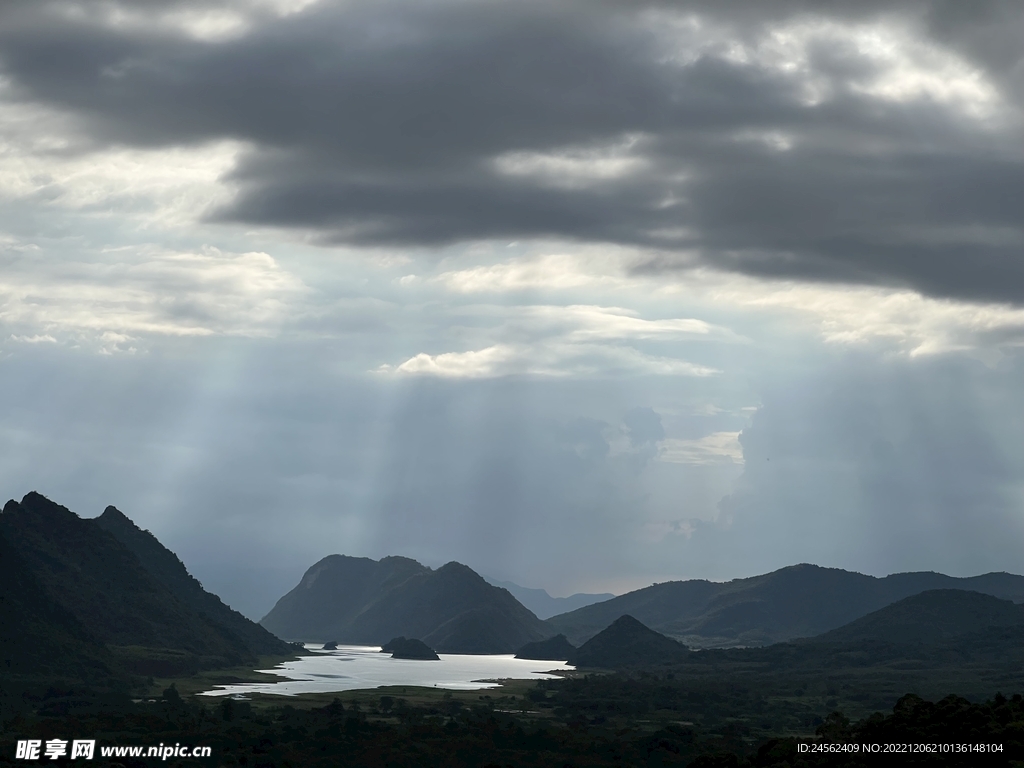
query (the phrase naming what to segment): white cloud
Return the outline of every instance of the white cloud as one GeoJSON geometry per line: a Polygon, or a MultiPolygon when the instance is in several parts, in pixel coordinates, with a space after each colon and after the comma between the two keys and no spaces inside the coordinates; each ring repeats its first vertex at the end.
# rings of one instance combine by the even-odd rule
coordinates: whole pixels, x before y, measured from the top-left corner
{"type": "MultiPolygon", "coordinates": [[[[480,378],[514,372],[523,357],[521,351],[505,345],[496,345],[485,349],[460,353],[449,352],[432,356],[425,353],[421,353],[407,360],[392,370],[400,374],[423,374],[449,378],[480,378]]],[[[380,372],[389,372],[389,366],[381,366],[380,372]]]]}
{"type": "Polygon", "coordinates": [[[915,291],[861,286],[827,285],[782,281],[770,282],[706,272],[694,272],[689,287],[681,283],[661,288],[666,293],[693,291],[699,284],[701,293],[709,296],[716,302],[737,307],[762,308],[795,314],[815,323],[823,340],[835,344],[857,345],[873,342],[884,342],[911,356],[934,354],[953,351],[978,351],[986,349],[997,355],[999,346],[1024,346],[1024,310],[1005,305],[973,303],[925,297],[915,291]]]}
{"type": "Polygon", "coordinates": [[[119,146],[96,148],[83,144],[69,118],[57,110],[17,100],[9,82],[0,78],[0,202],[28,202],[51,214],[74,212],[129,221],[137,227],[176,228],[193,224],[207,211],[228,201],[233,191],[220,180],[233,167],[246,145],[236,140],[222,140],[192,147],[132,148],[119,146]]]}
{"type": "Polygon", "coordinates": [[[517,151],[504,153],[494,158],[493,167],[502,175],[528,178],[543,186],[562,188],[577,188],[596,181],[606,181],[625,178],[647,168],[650,163],[647,159],[634,153],[645,138],[638,134],[628,134],[617,141],[603,146],[570,146],[554,152],[529,152],[517,151]]]}
{"type": "Polygon", "coordinates": [[[573,344],[557,341],[533,345],[514,345],[500,344],[478,350],[463,352],[448,352],[435,355],[420,353],[395,366],[383,365],[376,369],[377,373],[436,376],[447,378],[486,378],[511,375],[566,376],[634,375],[638,374],[701,377],[716,375],[721,371],[680,359],[649,355],[629,347],[605,345],[573,344]]]}
{"type": "Polygon", "coordinates": [[[115,215],[134,220],[137,226],[173,228],[194,223],[206,211],[228,199],[231,192],[218,181],[232,167],[242,147],[238,142],[227,141],[196,148],[172,148],[157,150],[113,149],[66,156],[38,147],[33,151],[23,151],[25,142],[58,144],[67,141],[63,135],[20,137],[2,134],[5,126],[0,125],[0,201],[30,200],[41,203],[51,210],[83,212],[98,216],[115,215]]]}
{"type": "Polygon", "coordinates": [[[43,343],[56,343],[57,340],[50,334],[46,334],[44,335],[23,336],[13,335],[9,336],[9,340],[24,343],[34,344],[43,343]]]}
{"type": "MultiPolygon", "coordinates": [[[[857,345],[880,342],[892,351],[916,356],[954,351],[991,351],[1024,344],[1024,310],[1007,305],[930,298],[908,289],[761,279],[702,267],[652,275],[630,271],[630,267],[643,262],[643,253],[634,249],[583,247],[570,251],[445,271],[426,282],[440,283],[453,292],[467,294],[543,290],[552,297],[603,294],[625,307],[574,304],[527,305],[518,307],[518,328],[560,328],[574,340],[683,338],[703,336],[720,340],[742,341],[735,332],[703,320],[676,318],[646,321],[632,307],[644,307],[670,298],[694,311],[728,312],[736,324],[745,325],[764,311],[778,318],[793,318],[817,330],[823,340],[832,344],[857,345]]],[[[1020,238],[1018,232],[970,231],[979,244],[1020,238]]],[[[965,233],[958,231],[947,236],[961,239],[965,233]]]]}
{"type": "Polygon", "coordinates": [[[37,253],[0,254],[0,323],[23,330],[27,337],[56,338],[65,335],[97,339],[109,352],[142,334],[197,336],[220,334],[259,336],[272,335],[292,311],[290,303],[308,290],[298,279],[281,269],[269,254],[256,252],[238,254],[207,248],[198,252],[170,252],[147,249],[122,249],[96,256],[93,261],[62,261],[37,253]]]}
{"type": "Polygon", "coordinates": [[[300,12],[319,0],[209,0],[202,4],[185,4],[167,6],[120,2],[116,0],[100,0],[96,2],[51,2],[51,11],[76,20],[88,18],[92,23],[97,23],[115,30],[151,33],[156,29],[209,43],[223,42],[240,37],[251,30],[255,21],[268,12],[280,17],[300,12]]]}
{"type": "Polygon", "coordinates": [[[502,308],[489,306],[464,308],[462,314],[477,315],[476,323],[463,317],[460,324],[479,325],[481,318],[492,319],[496,313],[505,315],[503,323],[490,327],[476,327],[468,332],[484,338],[503,339],[467,352],[419,353],[396,366],[382,365],[377,372],[407,374],[423,374],[450,377],[475,377],[526,374],[559,376],[566,375],[641,374],[693,376],[703,377],[720,373],[717,369],[668,355],[651,354],[634,347],[631,343],[650,340],[681,340],[707,337],[713,332],[727,339],[728,332],[697,319],[681,318],[646,320],[633,311],[619,307],[533,305],[502,308]]]}
{"type": "Polygon", "coordinates": [[[139,349],[131,343],[137,340],[133,337],[126,334],[107,331],[100,334],[99,339],[100,346],[98,350],[99,354],[105,355],[124,354],[135,354],[139,349]]]}
{"type": "Polygon", "coordinates": [[[743,450],[739,440],[739,432],[720,431],[695,439],[667,438],[659,443],[660,448],[657,460],[668,463],[701,465],[725,462],[743,464],[743,450]]]}
{"type": "MultiPolygon", "coordinates": [[[[761,68],[795,82],[806,106],[816,106],[834,98],[839,93],[846,91],[893,103],[928,100],[975,119],[987,120],[1008,107],[995,84],[979,69],[953,51],[936,44],[910,22],[891,15],[862,23],[840,22],[805,16],[766,27],[759,35],[746,39],[729,25],[687,12],[657,10],[643,13],[647,25],[662,41],[665,62],[682,67],[689,66],[703,56],[719,57],[735,65],[761,68]],[[821,66],[822,54],[847,60],[854,65],[832,69],[821,66]]],[[[772,132],[762,132],[766,145],[780,151],[792,145],[790,136],[778,141],[771,140],[772,132]]]]}
{"type": "Polygon", "coordinates": [[[676,338],[708,335],[713,327],[704,321],[688,318],[648,320],[638,317],[638,313],[630,309],[582,305],[573,305],[566,307],[526,307],[526,314],[559,322],[568,322],[578,326],[566,337],[571,341],[584,341],[600,339],[637,339],[676,338]]]}
{"type": "Polygon", "coordinates": [[[822,20],[803,20],[770,28],[749,53],[751,61],[802,80],[807,104],[816,104],[829,99],[837,89],[843,88],[881,100],[893,102],[928,100],[942,104],[975,118],[988,118],[1002,102],[998,90],[981,71],[950,51],[925,41],[911,27],[892,18],[869,23],[852,25],[822,20]],[[848,69],[845,83],[813,66],[815,48],[858,60],[859,67],[848,69]]]}
{"type": "MultiPolygon", "coordinates": [[[[460,293],[501,292],[540,289],[557,291],[601,284],[611,286],[621,282],[624,278],[619,274],[596,269],[593,261],[584,262],[577,254],[546,254],[537,258],[530,258],[445,272],[432,279],[453,291],[460,293]]],[[[617,273],[620,265],[616,262],[606,265],[617,273]]]]}

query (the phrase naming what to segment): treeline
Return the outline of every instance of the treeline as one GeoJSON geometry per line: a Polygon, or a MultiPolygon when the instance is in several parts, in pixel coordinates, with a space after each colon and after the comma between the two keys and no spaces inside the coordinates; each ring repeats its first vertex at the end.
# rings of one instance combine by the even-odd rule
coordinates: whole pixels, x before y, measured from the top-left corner
{"type": "MultiPolygon", "coordinates": [[[[110,694],[98,699],[86,690],[50,690],[36,714],[7,721],[0,736],[0,766],[25,764],[14,759],[16,739],[95,738],[103,745],[189,744],[213,747],[211,759],[168,760],[165,765],[272,766],[335,766],[415,768],[597,766],[692,766],[696,768],[768,768],[877,765],[881,757],[864,747],[876,743],[883,752],[890,745],[961,745],[954,751],[912,751],[880,756],[904,765],[969,766],[984,765],[1009,766],[1024,758],[1024,702],[1019,695],[976,704],[953,695],[933,704],[913,695],[903,696],[890,714],[876,714],[854,723],[835,711],[816,728],[816,739],[771,738],[753,742],[726,722],[717,728],[681,723],[665,725],[656,731],[606,726],[588,708],[562,710],[565,720],[546,723],[477,703],[468,705],[456,698],[444,698],[426,706],[415,706],[400,698],[384,695],[371,704],[337,699],[327,706],[307,710],[282,705],[259,710],[246,702],[227,699],[212,703],[183,700],[172,686],[159,700],[139,704],[110,694]]],[[[146,759],[118,758],[125,768],[148,765],[146,759]]]]}

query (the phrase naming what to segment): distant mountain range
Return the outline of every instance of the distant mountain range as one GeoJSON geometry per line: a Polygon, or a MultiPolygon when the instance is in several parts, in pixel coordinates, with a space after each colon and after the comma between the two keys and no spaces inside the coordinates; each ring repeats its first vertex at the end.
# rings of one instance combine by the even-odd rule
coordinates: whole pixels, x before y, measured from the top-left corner
{"type": "Polygon", "coordinates": [[[38,654],[20,641],[35,637],[41,647],[63,649],[48,664],[58,664],[62,656],[81,657],[72,667],[79,672],[100,667],[143,674],[166,675],[253,662],[263,653],[289,654],[295,649],[231,609],[200,587],[177,558],[154,538],[111,507],[98,519],[84,519],[37,493],[27,494],[20,503],[9,500],[0,516],[0,535],[8,552],[0,559],[4,584],[2,612],[23,618],[9,624],[5,615],[4,658],[0,663],[39,675],[38,654]]]}
{"type": "Polygon", "coordinates": [[[1024,638],[1024,606],[979,592],[953,589],[935,589],[906,598],[805,642],[822,643],[880,643],[895,646],[938,646],[985,634],[1003,634],[1006,629],[1017,630],[1024,638]]]}
{"type": "Polygon", "coordinates": [[[935,573],[903,573],[881,578],[810,565],[791,566],[762,576],[719,584],[700,580],[660,584],[541,620],[504,588],[490,584],[467,566],[452,562],[435,570],[402,556],[376,560],[334,555],[317,562],[257,626],[203,589],[174,554],[112,506],[96,519],[85,519],[36,493],[30,493],[19,502],[8,501],[0,516],[0,666],[7,685],[20,679],[122,680],[129,674],[172,676],[212,668],[254,663],[259,655],[292,653],[295,649],[280,639],[381,645],[399,636],[417,640],[442,653],[514,653],[536,658],[569,658],[584,666],[613,668],[641,664],[682,664],[710,670],[717,664],[763,663],[767,668],[817,670],[833,665],[913,656],[944,665],[971,658],[1024,662],[1024,590],[1024,577],[1002,573],[959,579],[935,573]],[[734,648],[694,655],[677,641],[691,647],[734,648]],[[737,646],[771,646],[738,651],[737,646]]]}
{"type": "Polygon", "coordinates": [[[495,586],[506,589],[522,604],[542,620],[589,605],[607,600],[616,596],[611,593],[577,593],[567,597],[551,597],[545,589],[526,588],[512,582],[497,580],[484,575],[485,580],[495,586]]]}
{"type": "MultiPolygon", "coordinates": [[[[936,589],[970,590],[1013,601],[1024,601],[1024,577],[999,572],[965,579],[930,572],[897,574],[883,578],[805,564],[785,568],[761,576],[722,583],[699,580],[663,583],[598,602],[540,621],[508,589],[489,584],[468,567],[453,562],[435,571],[408,558],[390,557],[379,560],[332,555],[310,568],[296,587],[260,622],[280,637],[299,640],[381,644],[398,635],[419,639],[441,652],[484,653],[518,652],[527,644],[563,634],[574,647],[582,645],[625,615],[690,647],[755,647],[825,633],[909,596],[936,589]]],[[[537,593],[553,601],[543,590],[529,590],[501,581],[532,598],[537,593]]],[[[548,653],[548,649],[529,649],[527,653],[548,653]]]]}
{"type": "Polygon", "coordinates": [[[380,645],[399,635],[420,640],[440,653],[512,653],[527,643],[544,639],[553,632],[505,589],[493,586],[465,565],[453,562],[434,570],[406,557],[386,557],[379,561],[333,554],[310,567],[295,588],[279,600],[260,623],[276,635],[291,640],[380,645]]]}
{"type": "Polygon", "coordinates": [[[1024,681],[1024,607],[978,592],[942,589],[926,591],[903,599],[824,634],[761,648],[699,651],[689,655],[680,671],[689,678],[705,676],[715,679],[766,674],[795,687],[827,678],[833,686],[857,685],[875,707],[900,695],[900,691],[913,690],[935,697],[953,689],[966,696],[984,695],[998,689],[1019,690],[1024,681]]]}
{"type": "Polygon", "coordinates": [[[569,662],[580,668],[626,669],[632,668],[655,669],[673,668],[694,671],[705,666],[735,675],[738,670],[772,669],[777,673],[793,670],[890,668],[906,670],[991,664],[1020,670],[1024,663],[1024,606],[975,591],[938,588],[907,597],[821,635],[759,648],[734,648],[692,652],[675,640],[648,628],[633,617],[625,614],[568,655],[569,662]]]}
{"type": "Polygon", "coordinates": [[[929,590],[940,589],[972,590],[1015,602],[1024,602],[1024,577],[1005,573],[994,573],[968,578],[956,578],[929,572],[894,574],[883,579],[842,570],[804,564],[784,568],[766,575],[720,583],[703,580],[678,581],[658,584],[547,619],[551,634],[562,633],[574,644],[582,644],[623,615],[630,615],[647,626],[694,647],[760,646],[801,637],[812,637],[841,626],[903,598],[929,590]]]}

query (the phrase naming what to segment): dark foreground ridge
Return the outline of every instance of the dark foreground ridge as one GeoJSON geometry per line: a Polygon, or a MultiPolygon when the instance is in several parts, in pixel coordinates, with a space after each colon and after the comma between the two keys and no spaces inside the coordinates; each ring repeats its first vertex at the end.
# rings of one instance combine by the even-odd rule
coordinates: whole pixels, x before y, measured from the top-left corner
{"type": "Polygon", "coordinates": [[[84,626],[76,616],[50,595],[7,538],[0,531],[0,674],[4,683],[0,686],[0,694],[16,680],[78,679],[94,682],[115,676],[111,655],[102,642],[84,626]]]}
{"type": "Polygon", "coordinates": [[[206,591],[197,579],[190,574],[177,556],[163,545],[147,530],[142,530],[127,517],[113,506],[108,506],[102,515],[94,520],[99,526],[110,533],[134,553],[147,572],[174,594],[181,601],[198,613],[206,615],[209,619],[238,637],[250,652],[261,655],[286,654],[293,650],[289,645],[272,634],[264,628],[225,605],[218,596],[206,591]]]}
{"type": "Polygon", "coordinates": [[[550,637],[551,630],[506,590],[492,586],[467,566],[452,562],[434,571],[408,558],[388,557],[378,561],[332,554],[307,570],[299,584],[280,600],[260,624],[285,639],[319,642],[331,639],[348,644],[380,645],[398,636],[417,637],[438,652],[479,654],[512,653],[526,643],[550,637]]]}
{"type": "Polygon", "coordinates": [[[401,659],[426,660],[439,660],[437,653],[420,640],[402,637],[397,637],[382,646],[382,652],[391,654],[392,658],[401,659]]]}
{"type": "Polygon", "coordinates": [[[267,651],[287,653],[295,650],[224,605],[217,597],[205,592],[175,557],[150,534],[140,531],[119,512],[115,521],[109,511],[104,525],[94,519],[83,519],[37,493],[29,493],[21,502],[9,501],[0,515],[0,535],[10,555],[3,557],[2,571],[8,584],[21,586],[4,590],[4,611],[21,611],[28,620],[23,635],[37,637],[44,648],[62,648],[47,664],[34,663],[40,653],[20,641],[11,642],[8,627],[16,627],[23,622],[5,623],[4,664],[10,669],[19,669],[26,679],[39,678],[48,666],[63,664],[70,679],[90,680],[101,669],[116,677],[132,673],[144,675],[185,674],[203,669],[248,664],[267,651]],[[129,547],[107,529],[112,522],[127,539],[134,539],[129,547]],[[82,663],[58,661],[62,656],[82,663]]]}

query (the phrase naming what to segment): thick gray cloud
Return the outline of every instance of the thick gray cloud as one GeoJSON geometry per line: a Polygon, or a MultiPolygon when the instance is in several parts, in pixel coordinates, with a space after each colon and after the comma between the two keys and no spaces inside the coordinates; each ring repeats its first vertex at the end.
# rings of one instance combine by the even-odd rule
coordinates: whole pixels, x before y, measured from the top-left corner
{"type": "Polygon", "coordinates": [[[249,9],[244,31],[211,41],[184,34],[167,20],[169,8],[200,10],[190,4],[147,4],[158,24],[105,23],[103,13],[70,13],[59,2],[8,6],[0,26],[0,61],[16,98],[55,106],[79,120],[82,142],[155,146],[237,138],[250,147],[226,181],[236,187],[235,199],[211,215],[218,221],[300,228],[326,243],[426,245],[479,239],[555,237],[636,245],[654,253],[637,270],[676,270],[703,263],[756,275],[908,286],[936,296],[1024,302],[1023,159],[1021,121],[1021,7],[1015,3],[822,4],[818,3],[323,3],[284,17],[249,9]]]}

